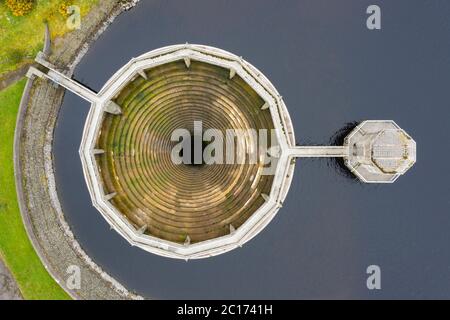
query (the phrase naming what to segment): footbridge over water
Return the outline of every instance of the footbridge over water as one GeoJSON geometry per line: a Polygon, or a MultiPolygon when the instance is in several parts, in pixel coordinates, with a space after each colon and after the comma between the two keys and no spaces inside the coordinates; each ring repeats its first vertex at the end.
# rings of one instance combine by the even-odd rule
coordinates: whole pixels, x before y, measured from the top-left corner
{"type": "Polygon", "coordinates": [[[97,94],[85,86],[70,78],[61,72],[58,71],[55,66],[46,60],[45,59],[45,55],[41,52],[36,56],[36,61],[43,67],[44,71],[39,70],[33,67],[31,67],[28,73],[28,76],[36,75],[36,76],[48,78],[49,79],[91,103],[97,102],[98,98],[97,94]]]}

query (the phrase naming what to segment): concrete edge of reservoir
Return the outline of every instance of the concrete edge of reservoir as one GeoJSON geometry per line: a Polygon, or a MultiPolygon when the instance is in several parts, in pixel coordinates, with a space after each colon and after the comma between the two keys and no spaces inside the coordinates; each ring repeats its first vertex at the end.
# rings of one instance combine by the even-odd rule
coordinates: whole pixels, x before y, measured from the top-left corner
{"type": "MultiPolygon", "coordinates": [[[[19,206],[26,230],[34,248],[48,272],[55,280],[72,298],[93,300],[102,299],[141,299],[143,298],[129,291],[92,261],[79,245],[64,218],[58,197],[53,173],[52,142],[57,117],[62,103],[64,92],[63,88],[57,88],[49,80],[29,79],[20,104],[14,142],[14,167],[19,206]],[[69,276],[68,269],[72,265],[80,268],[82,281],[80,288],[69,288],[67,281],[69,276]],[[47,186],[43,187],[42,180],[44,176],[47,186]]],[[[57,65],[68,74],[72,73],[74,68],[86,52],[90,43],[96,39],[120,13],[138,2],[134,0],[124,4],[116,0],[106,0],[92,9],[84,19],[81,30],[67,35],[48,58],[53,64],[57,65]]]]}

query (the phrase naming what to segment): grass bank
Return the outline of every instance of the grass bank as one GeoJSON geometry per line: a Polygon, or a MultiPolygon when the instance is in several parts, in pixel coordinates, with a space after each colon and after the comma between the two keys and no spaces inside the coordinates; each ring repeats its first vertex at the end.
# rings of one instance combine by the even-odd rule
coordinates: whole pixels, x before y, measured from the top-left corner
{"type": "MultiPolygon", "coordinates": [[[[18,17],[14,16],[6,5],[4,0],[0,2],[0,79],[8,72],[15,70],[26,63],[30,63],[34,58],[36,54],[42,48],[44,33],[44,22],[48,22],[52,35],[52,39],[59,37],[70,31],[66,24],[67,19],[60,11],[61,4],[69,1],[59,0],[39,0],[35,2],[33,10],[24,16],[18,17]]],[[[80,8],[81,17],[88,13],[92,6],[98,3],[98,0],[74,0],[68,3],[76,5],[80,8]]]]}
{"type": "Polygon", "coordinates": [[[17,201],[14,176],[13,151],[14,133],[19,104],[26,81],[27,80],[23,79],[0,92],[0,118],[2,121],[1,125],[0,162],[0,254],[13,275],[17,281],[22,294],[25,299],[68,299],[69,297],[65,292],[53,279],[45,269],[34,250],[23,225],[17,201]]]}

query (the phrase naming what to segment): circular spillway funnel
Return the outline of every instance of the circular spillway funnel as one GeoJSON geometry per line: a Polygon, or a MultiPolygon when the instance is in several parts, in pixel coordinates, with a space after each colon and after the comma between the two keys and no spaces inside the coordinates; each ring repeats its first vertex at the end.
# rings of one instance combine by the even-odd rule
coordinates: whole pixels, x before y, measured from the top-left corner
{"type": "MultiPolygon", "coordinates": [[[[269,223],[281,206],[290,186],[294,165],[287,151],[294,146],[294,133],[290,118],[282,99],[274,87],[262,73],[243,59],[220,49],[197,45],[176,45],[152,51],[132,60],[122,68],[106,83],[93,104],[87,119],[80,151],[84,172],[93,203],[113,228],[132,244],[150,252],[168,257],[185,259],[204,258],[222,253],[242,245],[256,235],[269,223]],[[232,140],[236,150],[243,150],[243,160],[216,164],[202,162],[174,163],[173,152],[178,142],[174,140],[174,133],[183,129],[194,141],[198,132],[208,142],[208,133],[221,132],[224,141],[217,141],[224,145],[233,132],[232,140]],[[266,150],[262,153],[259,146],[261,132],[267,132],[266,150]],[[249,150],[259,149],[254,158],[249,150]]],[[[202,151],[208,148],[208,143],[203,142],[202,151]]]]}

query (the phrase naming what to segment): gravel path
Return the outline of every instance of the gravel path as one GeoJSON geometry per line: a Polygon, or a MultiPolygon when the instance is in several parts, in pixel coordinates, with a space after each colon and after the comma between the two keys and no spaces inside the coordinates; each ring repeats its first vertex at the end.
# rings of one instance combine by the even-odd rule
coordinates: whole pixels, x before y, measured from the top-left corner
{"type": "Polygon", "coordinates": [[[22,300],[22,297],[14,279],[13,278],[11,274],[4,264],[2,260],[0,258],[0,300],[22,300]]]}

